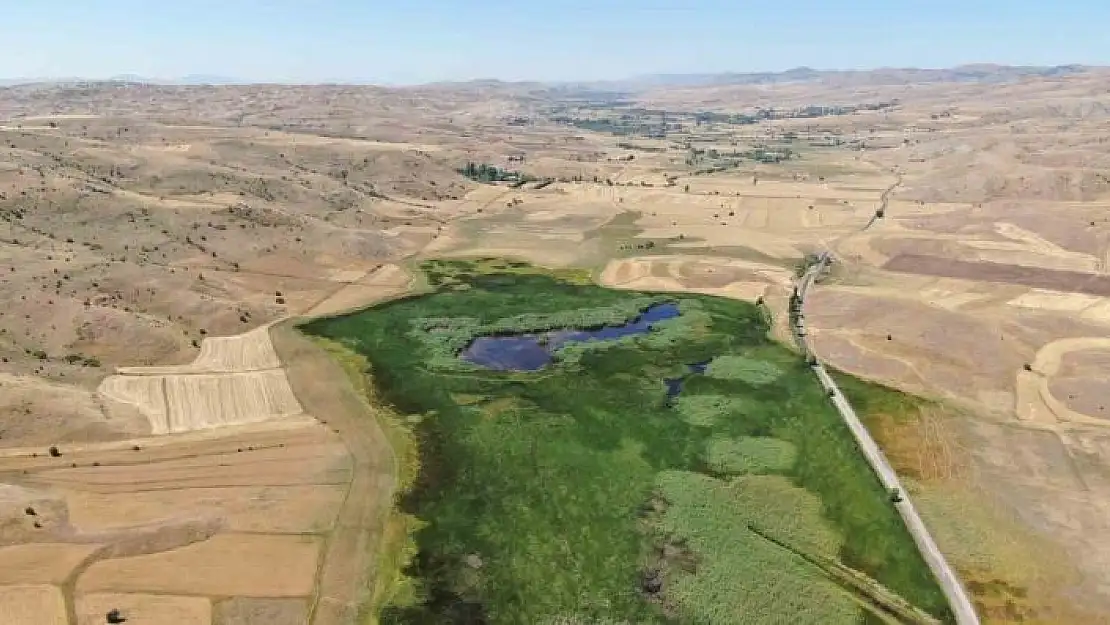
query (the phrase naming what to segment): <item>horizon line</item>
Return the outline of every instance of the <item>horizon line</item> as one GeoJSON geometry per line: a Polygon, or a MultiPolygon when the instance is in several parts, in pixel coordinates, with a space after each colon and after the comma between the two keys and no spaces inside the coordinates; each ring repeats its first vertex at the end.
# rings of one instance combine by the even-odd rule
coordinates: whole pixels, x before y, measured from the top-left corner
{"type": "Polygon", "coordinates": [[[330,86],[335,85],[397,87],[412,87],[442,85],[484,83],[560,85],[584,85],[614,83],[626,83],[664,78],[752,77],[760,76],[775,77],[801,73],[820,74],[860,74],[896,71],[938,72],[976,69],[1001,71],[1010,70],[1042,71],[1051,70],[1066,70],[1078,72],[1110,68],[1110,65],[1091,65],[1080,63],[1049,65],[1006,64],[989,62],[971,62],[946,67],[884,66],[860,68],[815,68],[805,65],[779,70],[702,72],[653,72],[617,78],[574,79],[542,79],[482,77],[414,82],[392,82],[369,79],[347,78],[303,80],[287,79],[251,79],[202,73],[188,74],[172,78],[155,77],[124,73],[101,77],[73,76],[53,76],[0,78],[0,88],[41,84],[97,83],[142,84],[173,86],[241,86],[264,85],[301,86],[330,86]]]}

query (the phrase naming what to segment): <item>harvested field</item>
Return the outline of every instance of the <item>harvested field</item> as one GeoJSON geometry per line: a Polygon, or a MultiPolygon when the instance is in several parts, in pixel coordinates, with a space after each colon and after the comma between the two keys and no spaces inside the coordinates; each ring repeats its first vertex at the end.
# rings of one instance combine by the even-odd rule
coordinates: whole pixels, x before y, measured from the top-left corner
{"type": "MultiPolygon", "coordinates": [[[[312,594],[322,539],[332,528],[350,481],[349,454],[337,437],[313,419],[301,418],[113,443],[65,447],[61,459],[14,448],[0,458],[0,473],[20,473],[23,481],[49,486],[49,490],[15,489],[0,490],[0,499],[12,505],[12,518],[28,527],[17,539],[51,541],[0,547],[0,582],[61,584],[86,557],[105,544],[92,566],[78,577],[78,623],[102,623],[105,611],[117,607],[132,623],[207,624],[213,621],[210,600],[204,596],[306,597],[312,594]],[[32,505],[43,528],[33,530],[23,508],[32,505]]],[[[239,610],[242,624],[271,625],[270,615],[300,613],[303,621],[305,600],[273,608],[239,610]]],[[[5,624],[38,625],[42,620],[0,620],[5,624]]]]}
{"type": "Polygon", "coordinates": [[[262,599],[238,597],[221,601],[215,605],[212,625],[304,625],[308,617],[308,606],[306,600],[296,599],[262,599]]]}
{"type": "Polygon", "coordinates": [[[96,593],[79,595],[76,600],[77,625],[102,625],[105,621],[105,613],[117,608],[128,623],[159,625],[212,625],[212,608],[210,599],[199,597],[192,597],[129,593],[96,593]]]}
{"type": "Polygon", "coordinates": [[[122,493],[75,492],[67,498],[70,523],[89,531],[100,531],[125,528],[134,524],[151,523],[164,519],[168,510],[190,510],[213,514],[224,520],[230,532],[296,533],[322,531],[330,527],[345,493],[343,485],[257,486],[168,490],[122,493]]]}
{"type": "Polygon", "coordinates": [[[164,378],[159,376],[127,376],[117,375],[106,378],[98,388],[98,394],[109,403],[117,403],[137,410],[149,421],[149,429],[152,434],[164,434],[169,432],[169,421],[165,395],[165,385],[164,378]]]}
{"type": "Polygon", "coordinates": [[[152,434],[178,433],[282,418],[300,414],[302,410],[291,390],[271,342],[267,325],[238,336],[206,338],[202,345],[201,354],[191,364],[178,366],[121,368],[120,373],[101,382],[98,392],[108,403],[133,407],[148,419],[152,434]]]}
{"type": "Polygon", "coordinates": [[[892,258],[883,266],[884,270],[898,272],[1020,285],[1036,288],[1075,293],[1082,293],[1105,297],[1110,295],[1110,276],[997,263],[984,261],[972,262],[939,257],[910,254],[902,254],[892,258]]]}
{"type": "Polygon", "coordinates": [[[167,432],[185,432],[193,430],[260,421],[294,415],[302,411],[289,386],[283,370],[274,370],[216,375],[165,376],[166,403],[169,408],[167,432]]]}
{"type": "Polygon", "coordinates": [[[245,448],[241,454],[234,451],[225,455],[215,454],[189,459],[173,460],[155,464],[141,465],[131,464],[71,467],[45,470],[35,476],[35,481],[58,486],[80,487],[102,493],[123,493],[145,490],[247,486],[261,482],[276,486],[289,486],[311,484],[343,484],[349,479],[349,469],[346,465],[345,448],[336,440],[332,445],[315,446],[299,449],[295,447],[272,450],[250,450],[245,448]]]}
{"type": "Polygon", "coordinates": [[[78,580],[78,592],[139,592],[219,596],[275,597],[291,597],[306,596],[312,594],[320,543],[317,538],[308,536],[276,536],[224,533],[205,541],[163,553],[100,561],[92,565],[78,580]]]}
{"type": "Polygon", "coordinates": [[[114,376],[106,379],[99,389],[104,398],[136,406],[149,420],[152,433],[157,434],[175,433],[269,420],[299,414],[301,409],[290,389],[283,370],[276,369],[243,373],[140,376],[136,375],[114,376]]]}
{"type": "Polygon", "coordinates": [[[1103,298],[1079,293],[1069,293],[1039,289],[1034,289],[1008,302],[1009,305],[1027,309],[1076,314],[1080,314],[1089,309],[1107,301],[1103,298]]]}
{"type": "Polygon", "coordinates": [[[610,261],[599,277],[599,284],[625,289],[676,292],[691,292],[754,301],[765,294],[772,287],[787,287],[791,278],[790,272],[780,267],[721,257],[665,256],[647,256],[610,261]]]}
{"type": "Polygon", "coordinates": [[[8,546],[0,548],[0,586],[22,584],[62,584],[71,573],[89,556],[98,549],[99,545],[81,545],[58,543],[34,543],[8,546]]]}
{"type": "Polygon", "coordinates": [[[62,593],[56,586],[45,586],[21,585],[19,586],[0,586],[0,617],[6,625],[68,625],[65,603],[62,593]]]}

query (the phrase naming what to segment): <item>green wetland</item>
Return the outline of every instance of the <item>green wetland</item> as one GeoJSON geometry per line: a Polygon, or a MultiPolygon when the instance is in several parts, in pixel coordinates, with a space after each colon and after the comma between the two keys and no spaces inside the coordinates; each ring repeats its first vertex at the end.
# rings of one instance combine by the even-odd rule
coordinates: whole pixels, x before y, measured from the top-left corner
{"type": "Polygon", "coordinates": [[[380,611],[380,623],[447,624],[673,623],[690,625],[904,623],[951,621],[944,599],[894,509],[803,360],[768,338],[767,313],[752,304],[703,296],[608,290],[572,273],[551,273],[519,263],[485,259],[424,263],[431,293],[385,303],[359,313],[308,322],[302,330],[336,341],[366,357],[378,395],[404,417],[419,443],[420,473],[413,488],[397,497],[399,511],[419,518],[412,556],[404,571],[409,586],[380,611]],[[520,372],[505,366],[505,354],[493,369],[460,357],[480,338],[511,337],[511,349],[547,349],[551,361],[520,372]],[[891,602],[920,609],[921,621],[889,608],[891,602]],[[678,309],[648,323],[645,312],[678,309]],[[604,330],[639,323],[636,333],[604,330]],[[602,331],[603,339],[588,340],[586,330],[602,331]]]}

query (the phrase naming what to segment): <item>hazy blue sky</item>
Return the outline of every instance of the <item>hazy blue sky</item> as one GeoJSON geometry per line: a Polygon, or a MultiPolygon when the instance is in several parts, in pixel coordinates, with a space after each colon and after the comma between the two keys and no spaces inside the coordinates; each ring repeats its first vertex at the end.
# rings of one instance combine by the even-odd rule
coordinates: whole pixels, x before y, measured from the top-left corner
{"type": "Polygon", "coordinates": [[[129,73],[153,77],[211,74],[256,80],[306,81],[345,80],[402,83],[482,78],[558,80],[620,78],[639,74],[777,70],[803,65],[824,69],[893,66],[940,67],[972,62],[1016,64],[1110,64],[1110,0],[785,0],[781,1],[707,0],[393,0],[0,0],[0,78],[81,76],[94,78],[129,73]]]}

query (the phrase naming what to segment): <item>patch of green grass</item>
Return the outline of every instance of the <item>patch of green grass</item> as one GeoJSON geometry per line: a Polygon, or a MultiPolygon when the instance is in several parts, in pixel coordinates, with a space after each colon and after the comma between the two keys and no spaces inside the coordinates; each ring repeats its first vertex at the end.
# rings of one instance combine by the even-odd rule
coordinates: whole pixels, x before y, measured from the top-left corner
{"type": "Polygon", "coordinates": [[[834,370],[831,373],[844,395],[852,403],[855,410],[862,415],[869,414],[884,414],[893,416],[914,415],[924,405],[929,404],[928,400],[906,394],[895,389],[871,382],[834,370]]]}
{"type": "Polygon", "coordinates": [[[679,396],[674,403],[677,410],[684,420],[691,425],[703,427],[711,427],[721,421],[730,420],[740,420],[760,408],[759,403],[743,397],[713,394],[687,394],[679,396]]]}
{"type": "Polygon", "coordinates": [[[379,394],[402,414],[415,415],[421,472],[398,506],[427,523],[416,535],[419,552],[406,573],[420,581],[416,604],[382,612],[382,623],[469,623],[630,622],[631,623],[743,623],[735,605],[758,605],[770,581],[796,591],[774,595],[775,613],[809,623],[810,615],[823,613],[828,624],[859,622],[860,614],[785,550],[746,530],[746,523],[767,524],[760,529],[870,575],[924,609],[949,618],[939,590],[881,487],[808,368],[786,349],[769,340],[767,321],[757,307],[733,300],[667,294],[683,313],[677,318],[656,324],[655,331],[610,342],[576,343],[560,349],[556,363],[536,373],[441,366],[469,338],[484,332],[546,329],[603,318],[623,320],[659,295],[605,289],[495,259],[427,263],[430,284],[439,285],[437,293],[394,301],[354,315],[307,323],[304,330],[343,342],[365,356],[373,369],[379,394]],[[641,577],[668,538],[681,534],[690,550],[689,558],[707,566],[696,571],[669,574],[662,590],[668,605],[677,605],[677,614],[666,614],[639,589],[641,577]],[[748,475],[724,481],[701,472],[723,473],[706,466],[712,458],[736,461],[748,449],[747,466],[779,467],[782,476],[748,475]],[[690,363],[715,359],[706,375],[690,375],[674,407],[666,401],[663,380],[690,363]],[[774,437],[779,453],[759,456],[752,449],[721,446],[721,441],[746,437],[774,437]],[[661,494],[670,503],[660,515],[651,505],[661,494]],[[785,462],[790,444],[795,450],[792,463],[785,462]]]}
{"type": "Polygon", "coordinates": [[[726,380],[738,380],[754,386],[762,386],[772,383],[784,375],[784,370],[773,362],[737,355],[726,355],[714,359],[708,366],[705,373],[708,377],[726,380]]]}
{"type": "Polygon", "coordinates": [[[691,472],[665,471],[658,478],[658,488],[667,505],[657,529],[670,543],[671,556],[664,556],[669,600],[677,604],[689,622],[725,625],[779,623],[823,625],[834,623],[854,623],[860,620],[859,608],[853,599],[802,558],[747,529],[749,524],[775,528],[776,537],[794,544],[804,544],[810,553],[835,555],[843,538],[821,516],[821,499],[791,484],[787,478],[772,476],[743,477],[727,482],[691,472]]]}
{"type": "Polygon", "coordinates": [[[757,474],[784,473],[792,468],[797,458],[796,448],[788,442],[768,437],[742,437],[740,438],[717,438],[709,441],[706,452],[706,460],[710,467],[718,472],[732,474],[757,474]]]}

